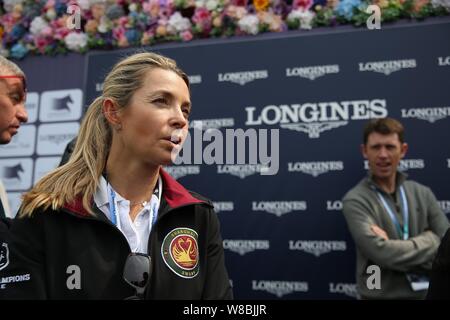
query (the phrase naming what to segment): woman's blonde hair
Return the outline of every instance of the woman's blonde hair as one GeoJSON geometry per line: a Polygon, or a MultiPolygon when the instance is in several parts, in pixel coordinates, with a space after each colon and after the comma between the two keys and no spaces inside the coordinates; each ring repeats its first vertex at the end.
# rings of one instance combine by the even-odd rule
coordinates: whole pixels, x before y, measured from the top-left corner
{"type": "Polygon", "coordinates": [[[81,125],[73,153],[66,164],[52,171],[39,180],[33,188],[23,196],[23,202],[19,212],[19,217],[31,216],[38,209],[47,210],[50,206],[54,211],[62,208],[65,204],[73,203],[77,197],[82,197],[82,205],[90,214],[94,215],[91,205],[93,196],[98,186],[100,178],[105,167],[112,139],[112,130],[102,111],[103,100],[108,98],[113,100],[119,109],[124,108],[128,105],[133,94],[142,86],[145,74],[151,69],[158,68],[173,71],[183,79],[189,88],[189,78],[182,70],[178,68],[174,60],[154,53],[145,52],[135,54],[125,58],[117,63],[105,78],[102,95],[96,98],[88,108],[81,125]]]}

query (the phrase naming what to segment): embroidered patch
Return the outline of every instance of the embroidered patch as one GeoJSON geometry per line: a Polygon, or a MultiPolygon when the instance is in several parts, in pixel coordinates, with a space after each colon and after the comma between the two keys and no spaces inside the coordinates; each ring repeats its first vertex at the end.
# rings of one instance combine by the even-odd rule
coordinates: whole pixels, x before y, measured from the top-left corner
{"type": "Polygon", "coordinates": [[[161,253],[164,261],[169,268],[177,275],[184,278],[193,278],[198,275],[199,269],[198,235],[197,232],[189,228],[176,228],[169,232],[164,239],[161,248],[161,253]]]}
{"type": "Polygon", "coordinates": [[[9,253],[8,244],[6,243],[2,243],[2,244],[0,247],[0,270],[1,270],[7,267],[9,263],[9,253]]]}

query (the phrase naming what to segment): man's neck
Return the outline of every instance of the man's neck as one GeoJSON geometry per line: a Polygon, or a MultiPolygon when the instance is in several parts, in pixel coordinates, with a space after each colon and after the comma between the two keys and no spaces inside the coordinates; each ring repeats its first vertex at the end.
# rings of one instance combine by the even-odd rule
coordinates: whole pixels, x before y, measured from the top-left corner
{"type": "Polygon", "coordinates": [[[395,192],[396,188],[396,175],[393,176],[388,178],[379,178],[374,176],[373,179],[374,182],[384,191],[389,194],[391,194],[395,192]]]}

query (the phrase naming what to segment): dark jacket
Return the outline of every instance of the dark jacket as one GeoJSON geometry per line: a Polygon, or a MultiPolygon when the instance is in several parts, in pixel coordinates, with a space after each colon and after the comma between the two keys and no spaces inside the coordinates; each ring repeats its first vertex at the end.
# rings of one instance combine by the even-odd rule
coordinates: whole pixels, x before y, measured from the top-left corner
{"type": "Polygon", "coordinates": [[[450,229],[448,229],[439,247],[438,252],[434,260],[431,274],[430,283],[429,289],[427,295],[427,299],[441,299],[450,300],[450,229]]]}
{"type": "MultiPolygon", "coordinates": [[[[4,289],[0,289],[0,299],[123,299],[133,295],[136,291],[122,279],[125,261],[130,251],[127,240],[120,230],[116,228],[100,210],[94,206],[97,217],[90,216],[81,205],[81,200],[77,201],[57,211],[49,210],[35,212],[31,218],[17,219],[12,225],[8,267],[0,271],[4,289]],[[71,265],[79,268],[81,289],[73,288],[73,280],[76,273],[71,265]]],[[[151,259],[151,273],[149,286],[144,296],[148,299],[232,299],[232,292],[224,262],[224,255],[219,222],[210,201],[197,194],[189,192],[161,169],[163,184],[163,194],[157,220],[151,231],[148,248],[151,259]]]]}

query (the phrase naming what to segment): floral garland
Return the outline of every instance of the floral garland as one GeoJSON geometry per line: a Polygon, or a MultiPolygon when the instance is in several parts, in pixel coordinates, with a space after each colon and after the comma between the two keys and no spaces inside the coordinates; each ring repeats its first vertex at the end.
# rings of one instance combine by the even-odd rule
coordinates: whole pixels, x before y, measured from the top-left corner
{"type": "Polygon", "coordinates": [[[83,53],[91,49],[110,49],[134,46],[146,46],[169,41],[189,41],[197,38],[226,37],[244,35],[254,35],[265,32],[281,32],[289,30],[303,29],[307,30],[318,27],[351,24],[358,26],[364,25],[371,14],[365,12],[368,5],[375,4],[381,9],[381,23],[403,19],[422,19],[433,16],[450,15],[450,0],[47,0],[0,0],[0,33],[2,40],[0,47],[1,54],[12,58],[21,59],[30,53],[51,55],[71,51],[83,53]]]}

